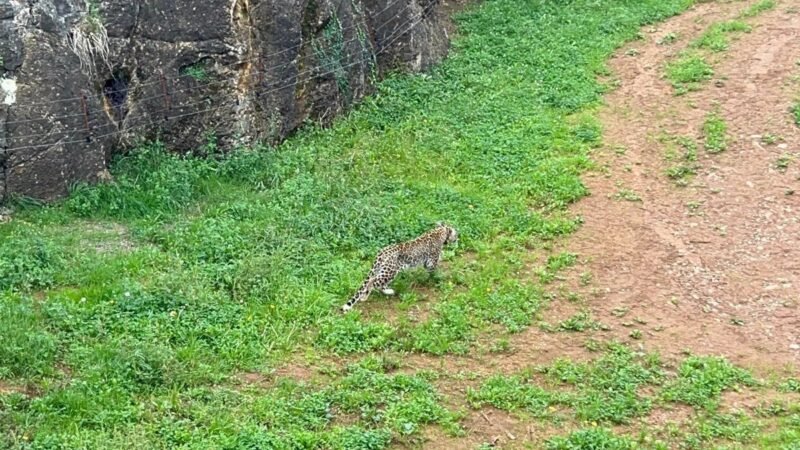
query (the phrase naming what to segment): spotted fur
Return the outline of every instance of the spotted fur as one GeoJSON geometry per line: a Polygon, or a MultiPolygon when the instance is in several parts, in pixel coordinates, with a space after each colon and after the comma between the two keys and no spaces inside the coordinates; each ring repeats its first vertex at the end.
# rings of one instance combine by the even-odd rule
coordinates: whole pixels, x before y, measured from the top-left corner
{"type": "Polygon", "coordinates": [[[435,228],[412,240],[388,246],[382,249],[378,254],[369,274],[358,290],[342,307],[342,311],[346,312],[353,308],[355,304],[366,299],[373,290],[377,289],[388,295],[393,295],[394,291],[388,287],[401,270],[422,266],[431,271],[435,270],[441,259],[443,245],[456,242],[458,237],[457,231],[452,227],[439,223],[435,228]]]}

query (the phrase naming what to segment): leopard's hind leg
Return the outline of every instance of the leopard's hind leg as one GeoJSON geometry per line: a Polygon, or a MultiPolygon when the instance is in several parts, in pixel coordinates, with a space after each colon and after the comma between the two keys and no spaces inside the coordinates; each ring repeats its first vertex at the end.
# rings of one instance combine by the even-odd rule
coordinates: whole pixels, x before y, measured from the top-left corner
{"type": "Polygon", "coordinates": [[[366,299],[374,288],[374,283],[375,279],[372,270],[368,277],[364,281],[357,291],[342,307],[342,312],[347,312],[353,308],[357,303],[366,299]]]}
{"type": "Polygon", "coordinates": [[[359,302],[367,299],[369,295],[373,290],[377,289],[381,291],[386,295],[393,295],[395,291],[387,287],[397,274],[397,271],[386,268],[383,264],[376,262],[366,279],[358,290],[342,308],[342,312],[346,312],[350,310],[359,302]]]}
{"type": "Polygon", "coordinates": [[[382,280],[381,276],[385,271],[384,264],[380,255],[376,260],[367,277],[357,291],[342,307],[342,311],[346,312],[350,310],[359,302],[367,299],[369,295],[374,289],[378,289],[379,280],[382,280]]]}
{"type": "Polygon", "coordinates": [[[385,269],[379,273],[373,288],[380,290],[384,295],[390,296],[395,294],[394,290],[388,287],[390,283],[394,280],[398,273],[399,272],[395,270],[385,269]]]}

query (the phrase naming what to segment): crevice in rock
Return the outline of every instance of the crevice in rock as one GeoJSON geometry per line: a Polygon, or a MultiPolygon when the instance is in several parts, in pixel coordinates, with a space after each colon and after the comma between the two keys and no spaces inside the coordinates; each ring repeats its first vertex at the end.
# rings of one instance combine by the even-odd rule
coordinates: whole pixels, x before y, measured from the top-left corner
{"type": "Polygon", "coordinates": [[[256,97],[262,87],[263,73],[264,67],[256,43],[256,25],[254,21],[249,0],[234,0],[231,11],[231,24],[238,36],[238,40],[244,48],[242,55],[242,61],[238,69],[238,78],[236,84],[236,122],[233,127],[237,135],[237,140],[241,143],[248,141],[247,136],[252,139],[252,131],[256,126],[253,120],[255,104],[252,98],[255,93],[256,97]]]}
{"type": "Polygon", "coordinates": [[[118,124],[123,121],[128,112],[127,103],[131,76],[131,72],[125,68],[117,68],[112,72],[112,76],[104,82],[103,88],[104,108],[110,117],[118,124]]]}

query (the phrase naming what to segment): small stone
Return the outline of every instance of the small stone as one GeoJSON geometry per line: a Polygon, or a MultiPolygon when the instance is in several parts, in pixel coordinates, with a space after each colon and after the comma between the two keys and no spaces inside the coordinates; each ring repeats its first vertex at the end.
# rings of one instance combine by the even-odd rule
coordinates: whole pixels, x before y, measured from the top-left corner
{"type": "Polygon", "coordinates": [[[800,350],[800,344],[794,343],[795,344],[790,344],[789,348],[793,350],[800,350]]]}

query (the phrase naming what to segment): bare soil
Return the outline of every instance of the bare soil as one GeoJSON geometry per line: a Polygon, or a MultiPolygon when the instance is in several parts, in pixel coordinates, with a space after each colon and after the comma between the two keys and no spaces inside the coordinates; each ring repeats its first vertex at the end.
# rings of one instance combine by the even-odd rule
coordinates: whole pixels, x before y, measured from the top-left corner
{"type": "MultiPolygon", "coordinates": [[[[677,97],[663,75],[665,62],[713,22],[733,18],[744,6],[740,3],[702,5],[649,31],[644,39],[621,50],[609,64],[622,86],[606,97],[607,106],[600,111],[607,147],[624,146],[623,156],[607,149],[595,158],[608,172],[586,178],[592,195],[574,208],[586,223],[570,241],[570,249],[591,260],[588,266],[602,294],[589,303],[594,316],[605,323],[618,324],[636,318],[643,320],[644,346],[669,357],[689,349],[695,353],[722,355],[739,364],[754,368],[773,369],[783,366],[797,367],[800,357],[800,195],[791,192],[800,189],[800,166],[796,160],[783,172],[775,164],[783,154],[799,154],[800,132],[788,110],[800,89],[795,77],[800,73],[800,14],[787,12],[785,4],[753,20],[754,29],[734,42],[715,65],[715,79],[696,92],[677,97]],[[701,169],[687,187],[678,187],[666,176],[665,145],[656,138],[665,134],[696,138],[701,169]],[[728,125],[729,145],[724,153],[712,155],[703,150],[701,131],[706,114],[717,108],[728,125]],[[623,187],[639,195],[641,202],[620,201],[613,196],[623,187]],[[656,43],[667,33],[678,33],[682,39],[670,47],[656,43]],[[772,145],[761,143],[761,137],[768,133],[783,139],[772,145]],[[611,311],[628,308],[627,316],[619,319],[611,311]]],[[[615,326],[619,338],[628,337],[627,327],[615,326]]]]}

